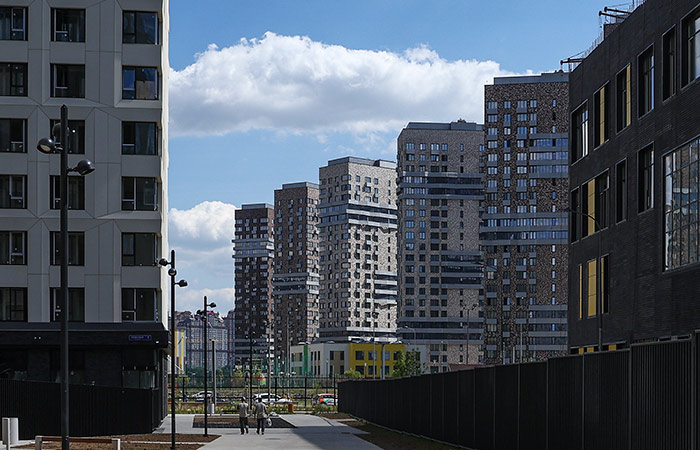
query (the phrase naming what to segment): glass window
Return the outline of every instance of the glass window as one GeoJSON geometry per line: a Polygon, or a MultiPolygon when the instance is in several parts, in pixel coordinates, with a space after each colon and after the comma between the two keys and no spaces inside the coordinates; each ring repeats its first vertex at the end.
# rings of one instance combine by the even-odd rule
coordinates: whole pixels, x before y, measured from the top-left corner
{"type": "MultiPolygon", "coordinates": [[[[69,130],[68,149],[69,154],[85,154],[85,121],[79,120],[68,120],[68,126],[69,130]]],[[[53,131],[53,127],[61,122],[60,120],[54,119],[50,121],[51,127],[49,131],[49,136],[53,131]]],[[[60,136],[55,136],[54,139],[58,145],[60,143],[60,136]]]]}
{"type": "MultiPolygon", "coordinates": [[[[84,266],[85,260],[84,232],[68,232],[68,266],[84,266]]],[[[51,232],[51,265],[61,265],[61,241],[59,232],[51,232]]]]}
{"type": "Polygon", "coordinates": [[[122,127],[122,154],[133,155],[157,155],[157,124],[153,122],[123,122],[122,127]]]}
{"type": "Polygon", "coordinates": [[[663,99],[665,100],[676,93],[676,66],[677,62],[676,51],[676,31],[675,27],[663,36],[663,99]]]}
{"type": "Polygon", "coordinates": [[[123,43],[152,44],[158,44],[158,29],[159,29],[157,12],[145,12],[125,11],[123,14],[123,43]]]}
{"type": "Polygon", "coordinates": [[[699,258],[700,225],[698,204],[700,187],[700,162],[699,158],[700,146],[700,139],[696,139],[669,154],[664,157],[664,210],[665,246],[664,250],[665,270],[681,267],[698,262],[699,258]]]}
{"type": "Polygon", "coordinates": [[[53,64],[51,67],[51,96],[59,98],[85,98],[85,65],[75,65],[53,64]]]}
{"type": "Polygon", "coordinates": [[[594,130],[594,147],[598,147],[608,140],[608,125],[607,127],[609,112],[608,108],[609,100],[608,102],[609,90],[607,84],[594,94],[594,111],[595,115],[594,130]]]}
{"type": "Polygon", "coordinates": [[[0,287],[0,321],[27,321],[27,288],[0,287]]]}
{"type": "Polygon", "coordinates": [[[0,96],[27,96],[27,63],[0,63],[0,96]]]}
{"type": "Polygon", "coordinates": [[[593,259],[587,263],[587,294],[588,292],[587,299],[588,306],[587,311],[587,316],[592,317],[596,316],[597,312],[597,300],[596,296],[597,290],[596,279],[597,271],[597,260],[593,259]]]}
{"type": "Polygon", "coordinates": [[[26,232],[16,231],[0,231],[0,265],[27,265],[26,250],[26,232]]]}
{"type": "Polygon", "coordinates": [[[52,21],[53,41],[64,42],[85,42],[85,9],[52,9],[52,21]]]}
{"type": "Polygon", "coordinates": [[[683,22],[682,59],[682,80],[684,85],[700,77],[700,45],[697,40],[700,40],[700,8],[698,8],[687,18],[683,22]]]}
{"type": "Polygon", "coordinates": [[[157,68],[153,67],[123,67],[123,86],[122,99],[151,100],[158,100],[158,81],[157,68]]]}
{"type": "MultiPolygon", "coordinates": [[[[68,295],[69,300],[68,307],[68,320],[71,322],[85,322],[85,297],[84,288],[68,288],[68,295]]],[[[61,308],[62,304],[61,297],[61,288],[51,288],[50,296],[51,296],[52,311],[51,320],[57,322],[62,320],[61,313],[61,308]]]]}
{"type": "Polygon", "coordinates": [[[627,215],[627,171],[626,160],[619,162],[616,166],[616,222],[620,222],[626,219],[627,215]]]}
{"type": "Polygon", "coordinates": [[[654,157],[653,146],[650,146],[639,152],[638,157],[638,211],[642,212],[653,207],[653,159],[654,157]]]}
{"type": "MultiPolygon", "coordinates": [[[[75,210],[85,210],[85,179],[81,176],[68,176],[68,209],[75,210]]],[[[50,181],[50,197],[51,201],[50,205],[50,209],[60,209],[60,176],[51,176],[50,181]]]]}
{"type": "Polygon", "coordinates": [[[22,153],[26,152],[26,120],[18,119],[0,119],[0,152],[9,153],[22,153]]]}
{"type": "Polygon", "coordinates": [[[588,116],[587,103],[585,103],[575,111],[572,116],[572,139],[573,137],[572,146],[572,152],[573,162],[588,155],[588,116]]]}
{"type": "Polygon", "coordinates": [[[22,175],[0,175],[0,208],[15,209],[26,209],[26,176],[22,175]]]}
{"type": "Polygon", "coordinates": [[[157,297],[157,291],[154,289],[136,289],[131,288],[127,289],[122,289],[122,322],[152,322],[158,320],[157,297]]]}
{"type": "Polygon", "coordinates": [[[122,177],[122,210],[132,211],[136,210],[147,211],[157,211],[157,182],[155,178],[141,177],[122,177]]]}
{"type": "Polygon", "coordinates": [[[27,40],[27,8],[17,7],[0,7],[0,40],[27,40]]]}
{"type": "Polygon", "coordinates": [[[122,266],[154,266],[156,263],[157,247],[157,239],[155,233],[122,233],[122,266]]]}
{"type": "Polygon", "coordinates": [[[641,116],[651,111],[654,107],[654,48],[652,46],[639,57],[638,64],[638,97],[639,107],[638,114],[641,116]]]}
{"type": "Polygon", "coordinates": [[[630,67],[629,65],[617,75],[617,106],[617,130],[618,132],[630,125],[631,115],[631,102],[630,71],[630,67]]]}

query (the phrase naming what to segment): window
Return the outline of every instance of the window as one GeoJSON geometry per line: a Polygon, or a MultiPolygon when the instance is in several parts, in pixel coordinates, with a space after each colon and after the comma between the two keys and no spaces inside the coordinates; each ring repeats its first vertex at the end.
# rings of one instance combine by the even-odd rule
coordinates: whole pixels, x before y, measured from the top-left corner
{"type": "Polygon", "coordinates": [[[358,360],[364,360],[364,351],[355,351],[355,359],[358,360]]]}
{"type": "Polygon", "coordinates": [[[536,108],[537,106],[537,100],[530,100],[529,105],[532,108],[536,108]]]}
{"type": "Polygon", "coordinates": [[[598,147],[608,140],[608,131],[607,122],[609,114],[608,108],[609,100],[608,102],[609,91],[608,84],[596,92],[594,96],[595,119],[594,140],[594,147],[598,147]]]}
{"type": "Polygon", "coordinates": [[[7,153],[22,153],[26,152],[26,120],[18,119],[0,119],[0,152],[7,153]]]}
{"type": "Polygon", "coordinates": [[[151,100],[158,100],[158,80],[157,69],[153,67],[123,67],[123,86],[122,99],[151,100]]]}
{"type": "Polygon", "coordinates": [[[53,41],[64,42],[85,42],[85,9],[52,9],[52,29],[53,41]]]}
{"type": "Polygon", "coordinates": [[[663,36],[663,85],[662,92],[664,101],[676,93],[676,66],[677,62],[676,53],[676,30],[675,27],[663,36]]]}
{"type": "Polygon", "coordinates": [[[527,106],[528,102],[525,100],[520,100],[518,101],[517,102],[517,108],[527,108],[527,106]]]}
{"type": "Polygon", "coordinates": [[[496,136],[498,133],[498,129],[496,128],[488,128],[487,132],[489,136],[496,136]]]}
{"type": "Polygon", "coordinates": [[[630,85],[631,81],[630,76],[630,67],[629,65],[617,75],[617,105],[617,131],[619,132],[631,124],[631,89],[630,85]]]}
{"type": "MultiPolygon", "coordinates": [[[[68,209],[77,210],[85,210],[85,179],[81,176],[68,176],[68,209]]],[[[50,176],[50,194],[51,198],[50,209],[60,209],[60,176],[50,176]]]]}
{"type": "Polygon", "coordinates": [[[665,179],[664,204],[664,221],[665,233],[664,264],[665,270],[673,269],[698,262],[700,258],[698,247],[700,240],[700,223],[698,219],[698,206],[700,186],[700,162],[699,158],[700,146],[700,139],[696,139],[664,156],[664,175],[665,179]]]}
{"type": "Polygon", "coordinates": [[[22,175],[0,175],[0,208],[11,209],[26,209],[26,176],[22,175]]]}
{"type": "MultiPolygon", "coordinates": [[[[68,232],[68,266],[84,266],[85,258],[84,232],[68,232]]],[[[59,232],[51,232],[51,265],[61,265],[61,241],[59,232]]]]}
{"type": "Polygon", "coordinates": [[[139,177],[122,177],[122,210],[131,211],[137,210],[146,211],[155,211],[158,209],[157,194],[157,188],[158,184],[155,178],[139,177]]]}
{"type": "Polygon", "coordinates": [[[603,314],[609,313],[609,266],[608,261],[609,257],[607,255],[600,258],[601,284],[601,309],[603,314]]]}
{"type": "Polygon", "coordinates": [[[158,29],[159,29],[157,12],[145,12],[125,11],[123,14],[123,34],[122,32],[123,43],[138,44],[158,44],[158,29]]]}
{"type": "Polygon", "coordinates": [[[69,65],[53,64],[51,67],[51,96],[61,98],[85,98],[85,65],[69,65]]]}
{"type": "Polygon", "coordinates": [[[158,320],[157,295],[156,289],[126,288],[122,290],[122,322],[152,322],[158,320]]]}
{"type": "Polygon", "coordinates": [[[698,8],[687,18],[683,20],[682,27],[683,32],[682,47],[682,78],[683,86],[700,77],[700,46],[698,42],[700,39],[700,8],[698,8]]]}
{"type": "Polygon", "coordinates": [[[26,232],[16,231],[0,231],[0,265],[27,265],[26,252],[26,232]]]}
{"type": "Polygon", "coordinates": [[[607,228],[608,224],[609,192],[609,177],[607,171],[582,186],[582,215],[581,220],[583,221],[582,234],[583,237],[593,234],[601,229],[607,228]]]}
{"type": "Polygon", "coordinates": [[[0,63],[0,96],[27,96],[27,63],[0,63]]]}
{"type": "Polygon", "coordinates": [[[638,64],[638,99],[639,107],[638,114],[640,117],[649,112],[654,108],[654,48],[652,46],[639,57],[638,64]]]}
{"type": "Polygon", "coordinates": [[[492,123],[498,122],[498,115],[496,114],[488,114],[487,117],[487,122],[492,123]]]}
{"type": "MultiPolygon", "coordinates": [[[[69,132],[68,143],[68,154],[85,154],[85,121],[79,120],[70,120],[68,123],[69,132]]],[[[51,120],[50,125],[49,136],[53,131],[53,127],[58,124],[60,124],[60,120],[51,120]]],[[[60,144],[60,136],[53,137],[57,143],[60,144]]]]}
{"type": "Polygon", "coordinates": [[[158,138],[158,128],[155,122],[122,122],[122,155],[158,155],[158,150],[157,140],[158,138]]]}
{"type": "Polygon", "coordinates": [[[587,266],[587,295],[587,301],[588,305],[587,310],[587,316],[592,317],[596,316],[597,304],[596,294],[597,292],[597,279],[596,281],[597,259],[592,260],[588,261],[587,266]]]}
{"type": "Polygon", "coordinates": [[[642,212],[653,207],[653,144],[639,152],[638,157],[638,211],[642,212]]]}
{"type": "Polygon", "coordinates": [[[122,266],[152,266],[156,264],[157,246],[157,239],[155,233],[122,233],[122,266]]]}
{"type": "Polygon", "coordinates": [[[627,171],[626,160],[619,162],[616,166],[616,222],[621,222],[627,218],[627,171]]]}
{"type": "MultiPolygon", "coordinates": [[[[85,297],[84,288],[68,288],[68,322],[85,322],[85,297]]],[[[61,297],[61,288],[51,288],[50,292],[52,309],[51,320],[57,322],[62,320],[61,313],[61,308],[62,304],[61,297]]]]}
{"type": "Polygon", "coordinates": [[[588,118],[587,103],[585,103],[575,111],[572,116],[573,127],[572,132],[572,150],[573,162],[583,157],[587,156],[588,150],[588,118]]]}
{"type": "Polygon", "coordinates": [[[0,321],[12,321],[27,322],[27,288],[0,287],[0,321]]]}
{"type": "Polygon", "coordinates": [[[17,7],[0,7],[0,40],[27,40],[27,8],[17,7]]]}

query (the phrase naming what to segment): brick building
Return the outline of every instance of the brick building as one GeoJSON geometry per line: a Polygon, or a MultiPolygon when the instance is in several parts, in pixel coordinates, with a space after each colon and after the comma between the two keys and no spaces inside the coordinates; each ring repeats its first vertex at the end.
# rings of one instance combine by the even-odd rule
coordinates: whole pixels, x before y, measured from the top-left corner
{"type": "Polygon", "coordinates": [[[397,139],[398,210],[399,232],[398,259],[399,315],[398,330],[404,342],[429,345],[430,350],[429,371],[447,371],[450,364],[478,363],[483,323],[479,306],[479,291],[482,287],[482,256],[479,246],[480,203],[483,198],[483,176],[479,172],[480,151],[484,141],[484,126],[457,120],[451,123],[409,123],[402,131],[397,139]]]}
{"type": "Polygon", "coordinates": [[[485,86],[485,145],[484,160],[485,196],[481,236],[485,260],[485,289],[483,299],[485,318],[484,347],[484,363],[504,363],[543,359],[567,351],[566,325],[567,295],[567,231],[568,185],[568,73],[557,72],[531,76],[495,78],[494,84],[485,86]]]}
{"type": "Polygon", "coordinates": [[[604,350],[624,347],[636,342],[686,336],[700,327],[700,310],[697,306],[700,221],[698,204],[700,163],[700,66],[698,36],[700,29],[700,7],[696,0],[647,0],[629,14],[621,14],[618,20],[610,25],[604,39],[570,74],[571,123],[571,204],[578,213],[571,216],[569,342],[572,352],[592,351],[601,343],[604,350]]]}

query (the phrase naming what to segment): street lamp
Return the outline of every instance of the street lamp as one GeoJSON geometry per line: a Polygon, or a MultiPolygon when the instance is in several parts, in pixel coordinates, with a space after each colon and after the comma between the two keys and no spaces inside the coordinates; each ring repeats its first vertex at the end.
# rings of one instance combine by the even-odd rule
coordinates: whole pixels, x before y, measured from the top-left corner
{"type": "Polygon", "coordinates": [[[41,138],[37,145],[37,151],[46,154],[60,154],[60,224],[59,228],[60,244],[60,306],[61,316],[60,339],[61,381],[61,450],[69,450],[70,443],[69,436],[69,367],[68,296],[68,173],[75,172],[82,176],[87,175],[95,170],[93,162],[87,159],[81,160],[75,168],[68,168],[68,107],[62,104],[60,113],[61,117],[60,124],[53,127],[50,138],[41,138]],[[59,141],[55,142],[58,134],[59,141]]]}
{"type": "MultiPolygon", "coordinates": [[[[602,272],[601,274],[602,263],[601,246],[602,236],[598,234],[597,239],[596,273],[596,307],[598,331],[598,351],[603,352],[602,331],[603,326],[602,321],[602,301],[601,282],[602,272]]],[[[586,217],[593,221],[596,227],[595,232],[598,232],[602,230],[601,225],[597,218],[584,212],[568,208],[563,211],[578,214],[586,217]]],[[[579,302],[581,302],[582,298],[579,298],[579,302]]]]}
{"type": "Polygon", "coordinates": [[[204,367],[204,436],[208,436],[208,402],[207,379],[207,374],[208,370],[207,363],[207,352],[208,354],[207,346],[208,308],[212,308],[216,307],[215,302],[207,303],[207,296],[204,296],[204,306],[203,310],[199,310],[195,313],[203,320],[203,345],[204,367]]]}
{"type": "Polygon", "coordinates": [[[188,284],[186,280],[174,281],[177,274],[175,266],[175,250],[171,250],[171,257],[170,261],[162,257],[157,263],[163,267],[170,266],[168,273],[171,279],[171,303],[170,307],[171,315],[170,329],[171,345],[171,450],[176,450],[176,440],[175,436],[176,430],[175,410],[176,382],[176,368],[175,359],[176,340],[175,336],[176,332],[175,295],[175,286],[186,287],[188,284]]]}

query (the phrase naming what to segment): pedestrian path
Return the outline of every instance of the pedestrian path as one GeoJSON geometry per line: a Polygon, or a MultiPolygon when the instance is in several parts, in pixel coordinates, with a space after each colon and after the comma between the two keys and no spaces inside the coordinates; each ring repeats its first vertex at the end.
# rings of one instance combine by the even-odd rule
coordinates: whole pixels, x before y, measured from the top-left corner
{"type": "MultiPolygon", "coordinates": [[[[275,428],[267,429],[264,436],[256,434],[255,427],[251,426],[249,434],[241,435],[238,428],[211,428],[208,433],[222,435],[218,439],[203,446],[201,450],[229,450],[233,448],[263,449],[308,450],[314,449],[353,450],[378,450],[378,447],[362,439],[356,435],[367,433],[336,421],[312,415],[302,414],[291,414],[280,416],[297,428],[275,428]]],[[[192,427],[194,415],[176,415],[176,433],[203,434],[203,429],[192,427]]],[[[162,427],[156,431],[160,433],[170,433],[170,416],[163,420],[162,427]]]]}

